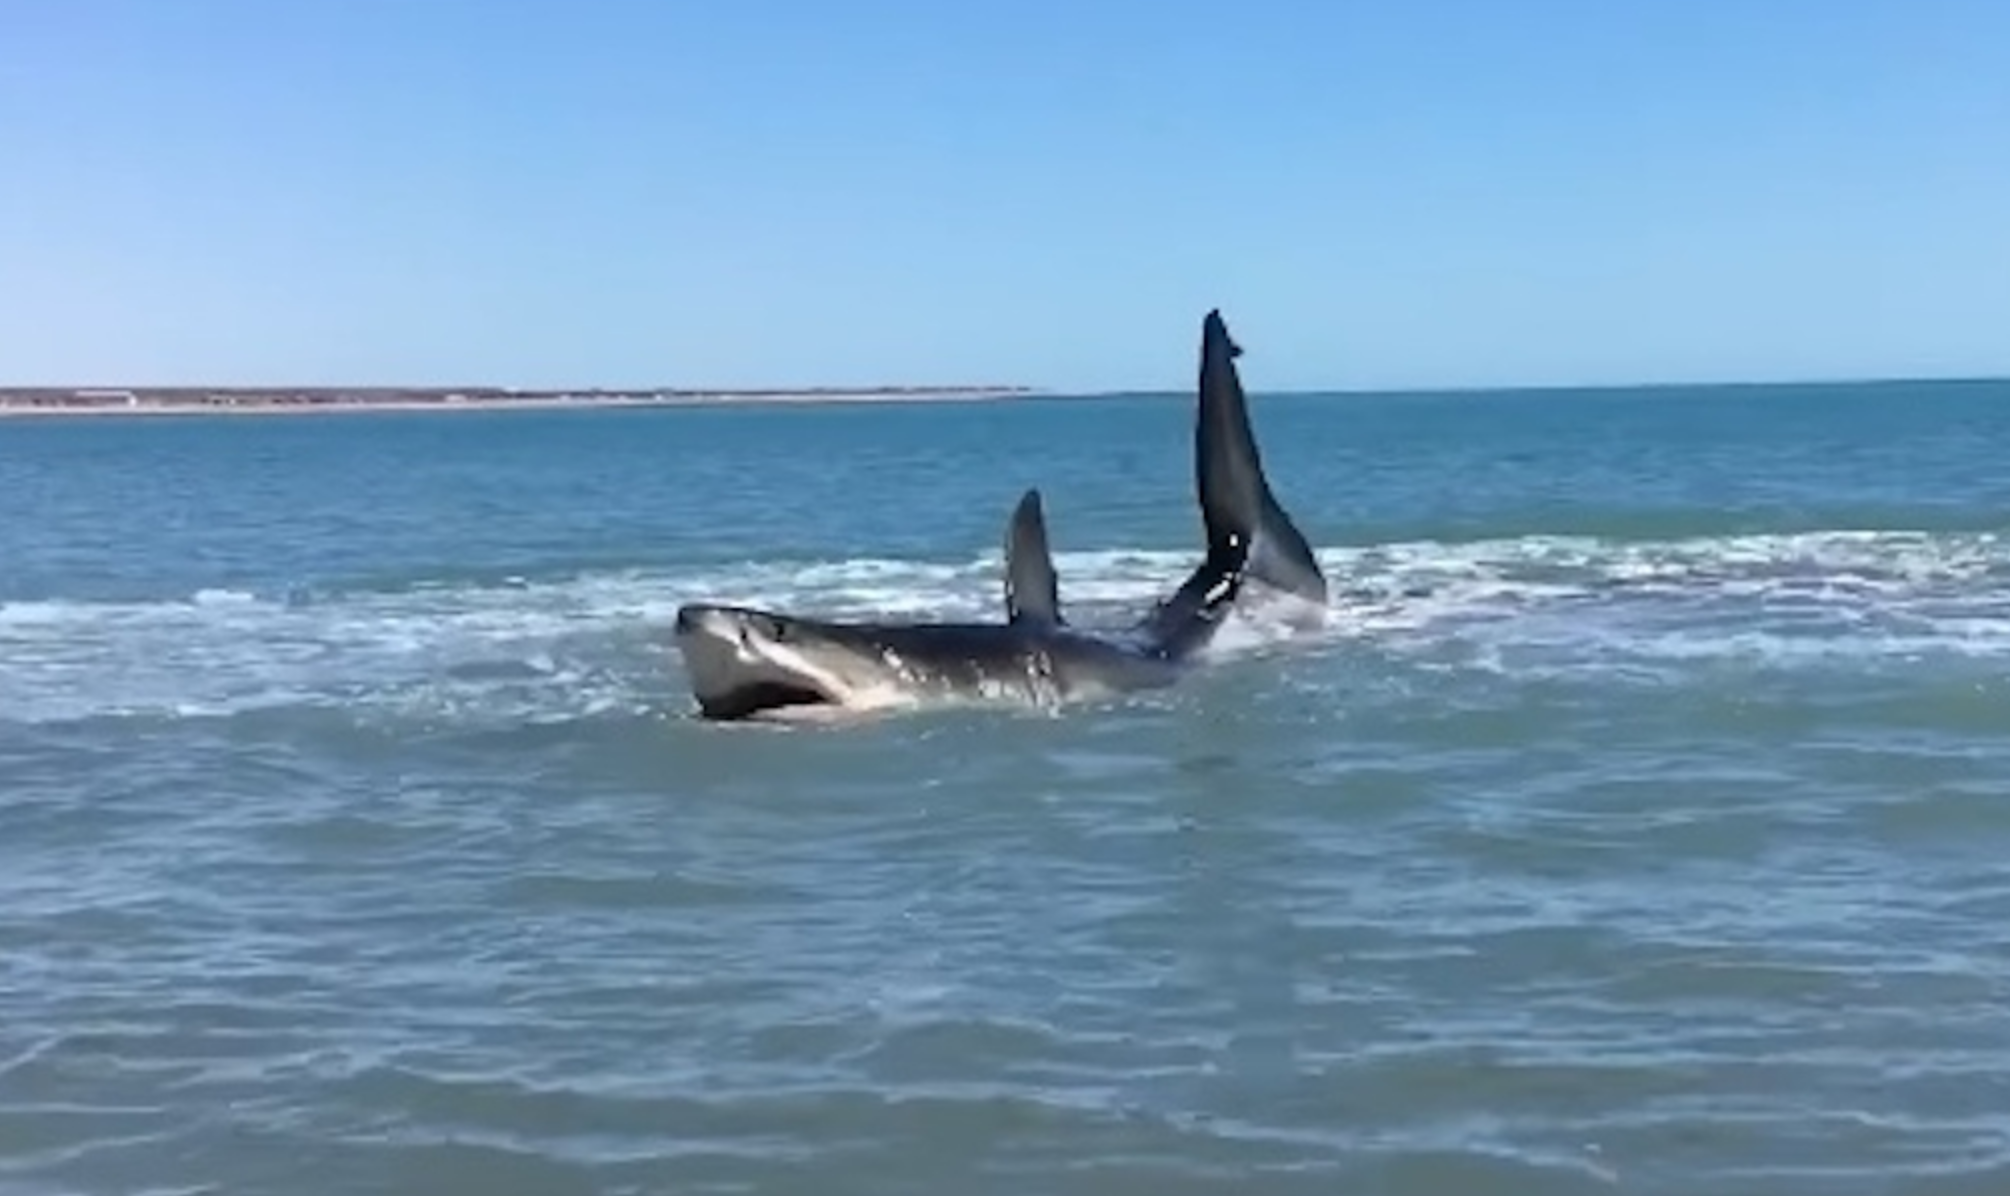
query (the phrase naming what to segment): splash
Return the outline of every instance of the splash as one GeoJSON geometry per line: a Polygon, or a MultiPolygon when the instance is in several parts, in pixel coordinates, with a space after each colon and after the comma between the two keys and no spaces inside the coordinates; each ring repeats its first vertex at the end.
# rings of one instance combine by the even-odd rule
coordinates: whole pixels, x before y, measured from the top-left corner
{"type": "MultiPolygon", "coordinates": [[[[266,709],[340,709],[360,716],[522,724],[676,708],[684,691],[667,630],[680,603],[702,598],[853,617],[997,619],[999,560],[993,553],[955,562],[873,558],[456,581],[299,594],[204,591],[154,603],[20,602],[0,604],[0,722],[43,723],[107,717],[226,718],[266,709]]],[[[1670,678],[1721,661],[1757,661],[1775,669],[1854,668],[2010,657],[2010,548],[1991,533],[1836,531],[1646,542],[1554,537],[1390,544],[1320,551],[1335,592],[1312,646],[1374,652],[1392,663],[1589,674],[1649,671],[1670,678]]],[[[1115,549],[1058,555],[1063,597],[1072,620],[1090,627],[1121,627],[1177,582],[1193,564],[1189,553],[1115,549]]],[[[1225,626],[1215,652],[1233,657],[1302,636],[1258,603],[1225,626]]]]}

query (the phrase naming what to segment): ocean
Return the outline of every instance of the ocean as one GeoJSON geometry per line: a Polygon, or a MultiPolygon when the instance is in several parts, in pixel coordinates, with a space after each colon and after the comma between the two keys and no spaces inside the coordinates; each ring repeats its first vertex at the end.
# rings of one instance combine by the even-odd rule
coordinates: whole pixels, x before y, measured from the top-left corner
{"type": "Polygon", "coordinates": [[[1003,522],[1022,488],[1042,487],[1066,605],[1080,622],[1121,621],[1180,578],[1197,553],[1188,395],[917,405],[0,420],[0,1191],[11,1193],[1069,1193],[1712,1194],[2004,1193],[2010,1175],[2010,383],[1251,397],[1267,469],[1333,579],[1331,627],[1297,644],[1244,635],[1174,689],[1059,714],[948,709],[829,729],[716,726],[695,721],[668,631],[678,603],[703,597],[834,613],[996,617],[1003,522]]]}

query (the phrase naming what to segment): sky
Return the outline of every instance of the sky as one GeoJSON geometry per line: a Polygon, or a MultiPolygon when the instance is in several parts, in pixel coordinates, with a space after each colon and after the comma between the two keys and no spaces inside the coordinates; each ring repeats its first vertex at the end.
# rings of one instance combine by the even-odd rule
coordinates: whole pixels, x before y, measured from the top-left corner
{"type": "Polygon", "coordinates": [[[1255,0],[1208,4],[1179,0],[10,0],[0,7],[0,384],[371,384],[608,387],[1012,383],[1067,390],[1188,388],[1205,311],[1223,309],[1252,389],[1371,389],[2010,374],[2010,6],[1988,0],[1255,0]]]}

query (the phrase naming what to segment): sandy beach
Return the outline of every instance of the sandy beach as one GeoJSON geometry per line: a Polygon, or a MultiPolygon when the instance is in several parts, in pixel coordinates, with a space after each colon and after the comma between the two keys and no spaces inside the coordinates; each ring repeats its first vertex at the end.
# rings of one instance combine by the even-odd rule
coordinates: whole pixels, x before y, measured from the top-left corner
{"type": "Polygon", "coordinates": [[[239,391],[186,388],[0,388],[0,417],[159,416],[194,415],[280,415],[383,412],[479,412],[483,411],[765,405],[924,403],[995,401],[1038,393],[1032,387],[969,387],[729,391],[575,392],[472,390],[277,388],[239,391]]]}

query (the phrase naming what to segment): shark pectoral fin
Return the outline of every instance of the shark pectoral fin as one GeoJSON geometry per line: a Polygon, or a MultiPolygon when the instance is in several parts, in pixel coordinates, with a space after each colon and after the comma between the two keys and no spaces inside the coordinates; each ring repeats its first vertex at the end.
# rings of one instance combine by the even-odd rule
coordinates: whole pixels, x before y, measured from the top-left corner
{"type": "Polygon", "coordinates": [[[1058,582],[1048,544],[1040,493],[1037,488],[1029,488],[1022,496],[1010,519],[1005,539],[1005,602],[1008,621],[1017,624],[1062,624],[1058,600],[1058,582]]]}
{"type": "Polygon", "coordinates": [[[1210,552],[1216,552],[1238,537],[1247,544],[1249,576],[1323,606],[1328,596],[1327,582],[1308,543],[1272,493],[1263,470],[1235,360],[1243,351],[1231,338],[1219,311],[1210,311],[1204,321],[1195,440],[1196,484],[1210,552]]]}

